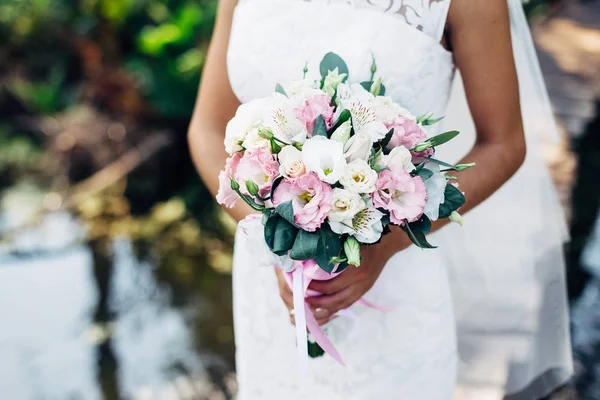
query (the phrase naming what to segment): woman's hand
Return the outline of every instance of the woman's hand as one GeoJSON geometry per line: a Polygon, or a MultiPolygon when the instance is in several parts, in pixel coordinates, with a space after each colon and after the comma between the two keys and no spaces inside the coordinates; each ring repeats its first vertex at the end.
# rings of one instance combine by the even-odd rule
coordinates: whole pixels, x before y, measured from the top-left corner
{"type": "MultiPolygon", "coordinates": [[[[278,268],[274,268],[277,276],[280,294],[280,295],[290,314],[290,321],[293,325],[295,322],[293,312],[294,308],[293,301],[293,295],[291,290],[284,277],[283,272],[278,268]]],[[[313,314],[319,324],[319,325],[323,325],[336,317],[332,318],[333,313],[319,307],[312,307],[313,314]]]]}

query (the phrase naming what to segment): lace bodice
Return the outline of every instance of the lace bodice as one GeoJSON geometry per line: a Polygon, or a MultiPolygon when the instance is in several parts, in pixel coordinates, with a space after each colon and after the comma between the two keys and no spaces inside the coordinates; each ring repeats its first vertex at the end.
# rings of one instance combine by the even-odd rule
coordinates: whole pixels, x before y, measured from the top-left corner
{"type": "MultiPolygon", "coordinates": [[[[377,64],[377,74],[384,78],[387,94],[415,114],[422,114],[431,111],[440,116],[444,115],[454,72],[453,56],[440,43],[450,0],[242,0],[235,11],[228,53],[228,69],[231,86],[241,102],[270,95],[277,83],[285,83],[301,78],[304,65],[308,66],[308,77],[319,78],[318,64],[326,52],[332,51],[340,55],[347,63],[350,71],[349,81],[363,81],[369,79],[373,56],[377,64]]],[[[437,126],[430,133],[436,133],[437,126]]]]}

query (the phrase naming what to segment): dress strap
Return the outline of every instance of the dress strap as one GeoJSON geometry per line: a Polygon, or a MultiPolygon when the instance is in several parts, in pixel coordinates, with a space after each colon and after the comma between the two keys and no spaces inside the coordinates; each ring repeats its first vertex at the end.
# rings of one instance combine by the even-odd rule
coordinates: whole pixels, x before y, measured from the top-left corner
{"type": "Polygon", "coordinates": [[[440,43],[444,34],[448,14],[450,6],[451,0],[422,0],[425,4],[424,9],[425,15],[424,15],[422,28],[423,32],[427,34],[440,43]]]}

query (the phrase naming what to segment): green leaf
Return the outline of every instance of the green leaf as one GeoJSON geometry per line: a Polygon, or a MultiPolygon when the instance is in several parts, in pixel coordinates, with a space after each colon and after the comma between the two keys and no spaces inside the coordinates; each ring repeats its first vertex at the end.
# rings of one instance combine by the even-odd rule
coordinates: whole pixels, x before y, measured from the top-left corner
{"type": "Polygon", "coordinates": [[[425,233],[417,230],[413,230],[408,222],[405,219],[405,224],[400,228],[406,232],[411,241],[417,246],[422,249],[432,249],[437,247],[432,245],[426,240],[425,233]]]}
{"type": "Polygon", "coordinates": [[[287,94],[281,84],[277,83],[275,87],[275,92],[282,94],[287,97],[288,97],[287,94]]]}
{"type": "Polygon", "coordinates": [[[273,248],[274,239],[277,223],[281,218],[278,214],[273,214],[269,217],[268,217],[264,223],[264,235],[267,246],[272,250],[273,248]]]}
{"type": "Polygon", "coordinates": [[[326,138],[327,138],[327,129],[326,124],[322,115],[318,115],[315,121],[314,128],[312,133],[313,137],[318,136],[322,136],[326,138]]]}
{"type": "Polygon", "coordinates": [[[386,135],[381,142],[381,147],[384,148],[388,145],[392,138],[394,133],[394,129],[392,128],[386,135]]]}
{"type": "Polygon", "coordinates": [[[425,215],[423,215],[420,219],[416,221],[409,224],[411,230],[420,232],[425,233],[426,233],[430,232],[431,228],[431,220],[425,215]]]}
{"type": "Polygon", "coordinates": [[[443,117],[439,117],[441,118],[433,119],[427,119],[422,121],[421,124],[424,126],[428,126],[433,125],[439,122],[445,118],[443,117]]]}
{"type": "Polygon", "coordinates": [[[459,131],[449,131],[432,137],[427,140],[432,145],[430,146],[435,147],[445,143],[451,140],[456,137],[459,133],[459,131]]]}
{"type": "Polygon", "coordinates": [[[299,229],[294,226],[281,217],[277,221],[273,237],[273,245],[271,249],[275,254],[280,255],[288,254],[287,253],[293,246],[299,229]]]}
{"type": "Polygon", "coordinates": [[[333,257],[339,256],[342,248],[341,241],[339,235],[333,232],[327,224],[323,224],[318,232],[319,238],[317,251],[317,255],[314,259],[321,268],[328,273],[331,273],[336,266],[330,262],[333,257]]]}
{"type": "Polygon", "coordinates": [[[450,169],[451,170],[456,171],[456,169],[454,165],[429,157],[428,156],[427,160],[434,163],[445,167],[450,169]]]}
{"type": "Polygon", "coordinates": [[[290,201],[287,202],[280,205],[276,207],[276,210],[279,215],[290,223],[294,225],[295,225],[294,214],[292,203],[291,199],[290,201]]]}
{"type": "Polygon", "coordinates": [[[348,77],[349,72],[347,66],[343,59],[338,55],[329,51],[324,57],[320,64],[319,70],[323,81],[327,75],[329,71],[333,71],[337,67],[339,74],[347,74],[344,82],[348,77]]]}
{"type": "Polygon", "coordinates": [[[325,353],[324,349],[322,349],[318,343],[314,342],[311,342],[309,339],[308,344],[308,354],[310,358],[317,358],[322,357],[325,353]]]}
{"type": "Polygon", "coordinates": [[[461,191],[457,188],[451,184],[447,184],[444,191],[445,199],[444,203],[440,205],[439,210],[439,218],[448,218],[453,211],[455,211],[462,206],[465,202],[465,198],[461,191]]]}
{"type": "MultiPolygon", "coordinates": [[[[359,84],[364,88],[364,89],[370,92],[373,82],[371,81],[364,81],[359,84]]],[[[384,84],[382,82],[378,96],[385,96],[386,89],[384,84]]]]}
{"type": "Polygon", "coordinates": [[[299,230],[296,237],[290,254],[290,258],[294,260],[308,260],[315,259],[317,256],[319,239],[319,233],[313,233],[302,230],[299,230]]]}
{"type": "Polygon", "coordinates": [[[432,175],[433,177],[433,173],[431,170],[423,168],[417,170],[416,169],[412,172],[416,173],[412,176],[417,176],[421,177],[422,180],[425,181],[431,177],[432,175]]]}

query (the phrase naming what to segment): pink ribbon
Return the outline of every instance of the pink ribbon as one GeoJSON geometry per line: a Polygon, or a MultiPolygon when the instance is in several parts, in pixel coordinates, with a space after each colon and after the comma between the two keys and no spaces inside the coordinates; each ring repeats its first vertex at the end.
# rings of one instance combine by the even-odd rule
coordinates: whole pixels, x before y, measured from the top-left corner
{"type": "MultiPolygon", "coordinates": [[[[315,340],[323,350],[343,366],[346,366],[341,356],[331,341],[320,327],[309,306],[304,299],[307,297],[317,296],[321,294],[308,288],[311,281],[316,280],[324,281],[332,279],[339,275],[339,273],[334,273],[330,274],[321,269],[314,260],[309,260],[305,261],[294,261],[294,270],[291,272],[283,273],[288,284],[293,291],[294,303],[297,345],[300,371],[304,373],[307,371],[308,360],[307,337],[307,329],[313,336],[315,340]]],[[[394,309],[377,305],[361,297],[358,303],[381,311],[387,312],[394,311],[394,309]]]]}

